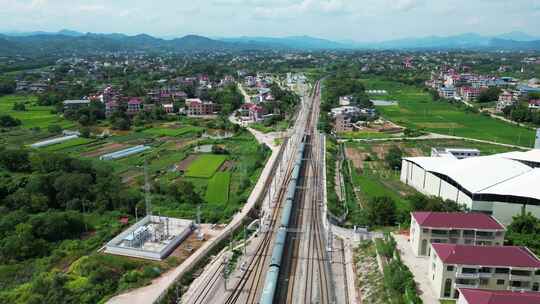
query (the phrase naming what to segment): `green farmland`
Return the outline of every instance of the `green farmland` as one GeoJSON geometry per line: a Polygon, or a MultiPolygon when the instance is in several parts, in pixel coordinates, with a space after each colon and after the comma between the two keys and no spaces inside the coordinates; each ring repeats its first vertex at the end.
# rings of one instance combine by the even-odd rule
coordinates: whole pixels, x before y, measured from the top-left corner
{"type": "Polygon", "coordinates": [[[177,128],[152,128],[144,130],[143,133],[153,135],[162,136],[166,136],[175,137],[184,135],[188,134],[192,134],[199,133],[203,131],[203,128],[191,126],[187,127],[177,128]]]}
{"type": "Polygon", "coordinates": [[[214,174],[227,158],[225,155],[202,154],[194,161],[190,164],[186,171],[185,176],[189,177],[202,178],[211,178],[214,174]]]}
{"type": "Polygon", "coordinates": [[[67,141],[55,144],[48,146],[42,148],[42,150],[49,151],[60,151],[62,150],[80,146],[86,145],[95,141],[95,140],[84,138],[76,138],[67,141]]]}
{"type": "Polygon", "coordinates": [[[215,204],[223,204],[228,202],[229,196],[229,186],[230,182],[231,174],[230,172],[218,172],[209,180],[205,198],[208,203],[215,204]]]}
{"type": "Polygon", "coordinates": [[[396,82],[374,79],[362,79],[367,89],[385,89],[390,94],[384,99],[400,101],[398,105],[377,107],[382,116],[398,124],[408,128],[421,129],[431,132],[450,135],[498,142],[524,146],[532,146],[534,139],[534,131],[526,128],[512,125],[478,113],[467,112],[464,108],[445,101],[433,101],[429,93],[415,87],[406,85],[396,82]]]}
{"type": "Polygon", "coordinates": [[[75,124],[64,119],[56,114],[52,113],[53,107],[47,106],[39,106],[35,105],[36,99],[35,97],[25,96],[10,95],[6,96],[0,97],[0,113],[9,115],[22,121],[22,128],[40,128],[45,129],[50,125],[55,124],[65,128],[69,128],[74,126],[75,124]],[[25,103],[26,111],[13,111],[13,106],[16,102],[25,103]]]}

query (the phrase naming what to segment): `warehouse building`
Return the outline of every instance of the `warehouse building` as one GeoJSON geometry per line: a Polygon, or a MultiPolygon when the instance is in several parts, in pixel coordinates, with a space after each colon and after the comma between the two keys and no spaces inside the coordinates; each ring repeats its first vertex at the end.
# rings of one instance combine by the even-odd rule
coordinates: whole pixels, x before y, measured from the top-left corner
{"type": "Polygon", "coordinates": [[[459,204],[464,205],[472,211],[477,211],[492,215],[500,222],[506,225],[512,221],[512,217],[526,211],[540,218],[540,188],[538,184],[540,177],[540,151],[535,150],[527,152],[516,152],[460,159],[449,157],[411,157],[402,159],[401,181],[427,195],[441,197],[442,199],[455,201],[459,204]]]}

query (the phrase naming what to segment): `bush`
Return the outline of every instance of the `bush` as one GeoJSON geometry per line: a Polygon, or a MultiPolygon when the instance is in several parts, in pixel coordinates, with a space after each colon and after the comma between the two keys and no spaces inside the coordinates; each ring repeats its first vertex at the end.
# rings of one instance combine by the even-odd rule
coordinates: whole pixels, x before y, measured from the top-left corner
{"type": "Polygon", "coordinates": [[[0,126],[3,127],[13,127],[21,125],[21,121],[18,119],[11,117],[13,116],[7,115],[1,115],[0,118],[0,126]]]}
{"type": "Polygon", "coordinates": [[[56,134],[58,134],[62,132],[62,128],[58,125],[52,124],[47,127],[48,131],[48,132],[56,134]]]}

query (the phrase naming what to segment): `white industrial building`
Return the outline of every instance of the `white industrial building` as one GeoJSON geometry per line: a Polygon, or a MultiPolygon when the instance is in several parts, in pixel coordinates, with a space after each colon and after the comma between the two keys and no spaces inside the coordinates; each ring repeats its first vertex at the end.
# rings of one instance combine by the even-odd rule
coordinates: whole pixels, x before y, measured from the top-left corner
{"type": "Polygon", "coordinates": [[[519,214],[523,211],[529,212],[540,218],[540,150],[532,150],[527,152],[512,152],[487,156],[471,157],[463,159],[452,157],[411,157],[402,159],[401,181],[413,187],[422,193],[454,201],[467,207],[473,211],[480,211],[491,215],[504,224],[508,224],[512,221],[512,217],[519,214]]]}

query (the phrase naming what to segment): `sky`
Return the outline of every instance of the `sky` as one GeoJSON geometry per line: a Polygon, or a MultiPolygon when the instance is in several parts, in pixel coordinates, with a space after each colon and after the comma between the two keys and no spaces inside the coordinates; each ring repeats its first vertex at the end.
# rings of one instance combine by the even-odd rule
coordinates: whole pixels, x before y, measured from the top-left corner
{"type": "Polygon", "coordinates": [[[434,35],[445,36],[472,32],[488,35],[493,35],[515,31],[521,31],[540,38],[540,0],[85,0],[0,0],[0,32],[53,31],[68,29],[84,32],[137,34],[142,33],[163,37],[178,37],[188,34],[195,34],[213,37],[264,36],[276,37],[306,35],[336,40],[379,41],[409,37],[420,37],[434,35]]]}

